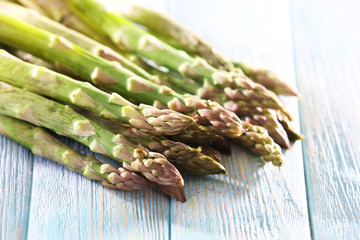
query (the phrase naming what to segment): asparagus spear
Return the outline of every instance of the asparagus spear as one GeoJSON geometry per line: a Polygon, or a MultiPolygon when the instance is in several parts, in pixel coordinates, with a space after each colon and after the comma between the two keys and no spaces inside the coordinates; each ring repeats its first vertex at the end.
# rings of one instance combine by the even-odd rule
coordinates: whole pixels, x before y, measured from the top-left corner
{"type": "MultiPolygon", "coordinates": [[[[34,26],[64,37],[69,40],[92,53],[95,55],[99,56],[111,61],[116,61],[126,68],[130,70],[139,76],[146,78],[151,78],[152,76],[141,68],[136,65],[126,58],[122,56],[110,48],[82,34],[64,26],[46,17],[31,9],[23,7],[19,5],[0,1],[0,13],[17,19],[28,23],[34,26]]],[[[64,3],[61,7],[67,7],[64,3]]],[[[52,6],[51,4],[51,9],[57,9],[52,6]]]]}
{"type": "Polygon", "coordinates": [[[184,46],[189,52],[193,52],[197,54],[208,61],[209,64],[218,68],[222,68],[229,70],[233,68],[232,63],[220,54],[212,47],[197,35],[170,17],[162,13],[150,9],[135,3],[136,2],[125,0],[117,0],[115,11],[120,15],[122,15],[131,20],[146,27],[152,31],[168,39],[172,39],[181,46],[184,46]]]}
{"type": "MultiPolygon", "coordinates": [[[[58,34],[69,39],[80,46],[90,51],[94,54],[109,60],[116,61],[126,68],[143,77],[154,82],[158,82],[157,77],[151,75],[135,64],[115,52],[109,48],[77,32],[63,26],[51,20],[41,16],[36,12],[30,10],[13,4],[5,3],[0,3],[0,12],[8,16],[14,17],[25,20],[32,25],[51,32],[55,34],[58,34]]],[[[219,137],[215,128],[193,125],[182,133],[177,135],[175,139],[192,144],[197,144],[204,145],[202,144],[216,141],[219,137]]],[[[54,69],[54,67],[50,65],[45,61],[35,58],[31,55],[16,50],[15,54],[24,60],[29,61],[38,65],[44,65],[49,68],[54,69]]],[[[58,63],[56,67],[57,71],[62,71],[66,73],[70,71],[58,63]]],[[[55,6],[62,8],[61,10],[66,12],[66,5],[60,4],[55,6]]],[[[52,12],[55,8],[47,8],[48,5],[41,5],[47,10],[52,12]]],[[[34,3],[38,1],[30,1],[34,3]]],[[[41,1],[37,3],[41,4],[41,1]]],[[[127,57],[133,57],[132,55],[127,57]]]]}
{"type": "Polygon", "coordinates": [[[183,169],[185,169],[192,174],[197,175],[202,175],[226,173],[225,168],[215,160],[202,152],[201,148],[193,148],[183,143],[172,141],[161,136],[156,136],[138,131],[137,129],[126,127],[106,121],[91,113],[82,110],[79,113],[117,134],[122,134],[131,142],[139,146],[143,146],[152,151],[161,153],[163,155],[172,163],[176,166],[179,166],[183,169]]]}
{"type": "Polygon", "coordinates": [[[119,65],[112,63],[94,55],[74,44],[62,37],[34,27],[30,25],[16,20],[0,14],[0,41],[13,47],[18,48],[36,55],[44,59],[54,63],[59,62],[83,78],[96,84],[119,93],[128,98],[141,102],[162,107],[166,106],[173,110],[188,114],[192,117],[199,123],[212,126],[214,130],[230,138],[239,136],[244,131],[241,127],[241,122],[236,115],[224,109],[217,103],[203,100],[195,96],[184,96],[179,94],[168,88],[157,85],[138,76],[119,65]],[[21,38],[22,35],[28,35],[27,39],[21,38]]]}
{"type": "Polygon", "coordinates": [[[183,180],[180,174],[174,166],[167,161],[165,157],[158,153],[151,152],[143,148],[139,148],[135,145],[131,143],[121,134],[116,135],[77,113],[69,107],[24,90],[19,89],[0,81],[0,114],[6,115],[30,122],[36,125],[50,129],[59,134],[67,136],[89,147],[92,151],[106,155],[118,161],[123,163],[123,167],[131,171],[140,172],[149,180],[164,185],[183,186],[183,180]]]}
{"type": "Polygon", "coordinates": [[[86,0],[80,1],[76,0],[66,1],[74,12],[90,25],[95,27],[100,32],[107,35],[120,49],[136,53],[154,61],[160,65],[165,66],[178,72],[187,77],[193,78],[202,84],[208,82],[225,92],[225,96],[231,99],[240,100],[252,100],[248,102],[256,106],[269,107],[280,110],[283,106],[281,101],[273,92],[269,91],[261,85],[255,83],[249,79],[243,74],[234,72],[230,73],[218,70],[209,65],[205,60],[199,58],[197,59],[193,58],[184,52],[175,49],[161,41],[135,25],[123,17],[117,15],[106,10],[104,5],[98,1],[92,0],[86,0]]]}
{"type": "Polygon", "coordinates": [[[63,0],[52,0],[51,2],[47,1],[39,0],[17,0],[17,2],[26,7],[32,9],[36,10],[38,12],[42,15],[52,19],[56,21],[56,22],[60,22],[70,28],[75,29],[83,33],[88,36],[92,36],[92,40],[93,39],[106,45],[111,45],[111,41],[110,41],[100,34],[95,31],[91,28],[83,21],[74,14],[72,14],[69,8],[68,8],[63,0]]]}
{"type": "Polygon", "coordinates": [[[139,190],[144,189],[151,185],[147,180],[133,172],[123,168],[118,168],[114,167],[109,164],[103,164],[92,156],[86,156],[64,144],[48,133],[45,129],[37,127],[26,122],[2,115],[0,115],[0,134],[6,136],[30,149],[35,154],[52,160],[66,167],[71,171],[77,172],[83,175],[89,179],[101,181],[104,186],[115,189],[128,190],[139,190]]]}
{"type": "Polygon", "coordinates": [[[136,106],[123,98],[117,94],[108,94],[98,89],[87,83],[77,81],[66,76],[38,66],[27,63],[16,58],[11,55],[4,50],[0,50],[0,80],[21,88],[25,88],[30,91],[58,100],[84,108],[88,109],[101,116],[108,119],[121,121],[142,131],[160,135],[165,134],[172,135],[180,133],[192,123],[192,119],[186,116],[171,110],[162,110],[149,106],[144,105],[136,106]]]}
{"type": "MultiPolygon", "coordinates": [[[[214,143],[222,139],[222,137],[215,132],[211,128],[197,124],[193,124],[182,132],[172,137],[176,141],[187,143],[195,146],[207,144],[214,143]]],[[[20,50],[13,50],[14,54],[22,59],[22,60],[42,66],[46,66],[48,68],[60,70],[55,67],[55,66],[47,62],[28,53],[24,52],[20,50]]],[[[114,122],[111,124],[114,125],[114,122]]]]}
{"type": "Polygon", "coordinates": [[[233,62],[234,66],[240,69],[251,79],[256,82],[261,84],[272,91],[278,94],[290,96],[299,96],[299,94],[298,90],[292,87],[287,83],[278,78],[275,73],[271,71],[266,69],[258,68],[253,67],[248,64],[241,62],[233,62]]]}
{"type": "Polygon", "coordinates": [[[130,0],[121,0],[117,2],[117,6],[115,11],[129,19],[148,28],[150,30],[156,34],[164,41],[171,45],[175,45],[180,48],[190,53],[198,55],[208,61],[213,66],[220,69],[233,70],[236,68],[240,68],[248,77],[256,82],[261,84],[278,94],[294,96],[300,96],[297,90],[281,80],[272,72],[268,70],[253,68],[246,64],[237,62],[233,63],[228,59],[218,53],[212,46],[190,30],[185,27],[178,22],[166,15],[139,5],[130,0]]]}
{"type": "MultiPolygon", "coordinates": [[[[168,85],[177,92],[182,93],[202,94],[203,97],[213,98],[214,88],[201,88],[201,86],[196,84],[192,79],[180,79],[171,75],[163,73],[154,68],[150,68],[146,63],[142,61],[136,56],[128,53],[126,54],[123,52],[122,54],[129,58],[137,64],[141,66],[142,68],[137,68],[126,63],[127,62],[121,62],[125,67],[146,78],[155,81],[164,85],[168,85]],[[159,75],[161,81],[157,78],[152,78],[149,74],[141,70],[143,67],[152,74],[159,75]],[[168,83],[169,78],[171,83],[168,83]],[[197,91],[196,89],[201,89],[197,91]]],[[[22,12],[21,17],[34,25],[61,35],[68,38],[83,47],[91,51],[92,49],[101,49],[101,47],[97,46],[95,42],[90,39],[88,39],[84,36],[61,26],[57,25],[45,18],[34,20],[38,14],[29,14],[30,19],[27,18],[26,12],[22,12]]],[[[285,147],[287,146],[286,142],[287,142],[285,135],[276,133],[276,130],[268,129],[271,135],[275,137],[280,144],[285,147]]],[[[57,4],[57,8],[60,8],[61,12],[70,19],[76,18],[71,13],[64,4],[57,4]]],[[[223,103],[227,106],[242,108],[247,104],[242,101],[231,101],[223,103]]],[[[288,124],[285,124],[288,130],[287,132],[295,137],[291,140],[297,140],[299,135],[290,128],[288,124]]],[[[189,139],[186,134],[181,137],[177,136],[178,140],[190,142],[190,143],[197,139],[191,139],[191,134],[189,139]]],[[[55,13],[57,10],[49,5],[42,5],[42,7],[48,11],[55,13]]],[[[158,29],[150,23],[148,27],[154,31],[160,32],[160,29],[158,29]]],[[[158,20],[160,25],[166,23],[162,15],[158,20]]],[[[147,10],[135,5],[136,10],[139,7],[139,14],[141,15],[143,11],[147,11],[147,10]]],[[[149,14],[155,14],[152,18],[157,19],[156,12],[152,12],[150,10],[149,14]]],[[[76,27],[78,31],[86,32],[79,28],[75,24],[71,27],[76,27]]],[[[170,21],[169,29],[172,29],[173,24],[178,24],[170,21]]],[[[203,140],[198,139],[201,144],[210,140],[203,140]]],[[[102,55],[106,58],[113,59],[110,55],[102,55]]],[[[36,3],[41,5],[41,1],[31,1],[36,3]]],[[[273,119],[276,124],[274,125],[279,126],[277,120],[273,119]]],[[[218,99],[223,99],[224,97],[218,95],[218,99]]],[[[12,12],[11,9],[6,9],[6,12],[12,12]]],[[[178,25],[180,32],[182,27],[178,25]]],[[[175,41],[178,38],[173,36],[175,41]]],[[[170,38],[166,38],[168,43],[170,38]]],[[[268,77],[273,76],[273,74],[268,75],[268,77]]],[[[136,17],[132,20],[136,21],[136,17]]],[[[110,51],[102,51],[106,53],[110,51]]],[[[18,11],[15,11],[18,16],[18,11]]],[[[137,17],[142,18],[142,15],[137,17]]],[[[121,56],[116,58],[121,59],[121,56]]],[[[134,3],[130,3],[131,6],[134,3]]],[[[92,51],[92,52],[96,53],[96,51],[92,51]]]]}
{"type": "Polygon", "coordinates": [[[268,162],[272,162],[276,166],[281,166],[283,163],[283,156],[281,152],[280,146],[276,144],[268,134],[267,130],[260,126],[256,126],[251,124],[247,122],[243,122],[244,126],[247,130],[243,135],[236,139],[239,143],[247,147],[253,153],[260,156],[264,160],[268,162]]]}
{"type": "MultiPolygon", "coordinates": [[[[156,78],[152,78],[150,74],[143,70],[135,64],[129,63],[130,61],[118,54],[114,52],[109,48],[98,43],[76,32],[69,29],[46,18],[41,16],[35,12],[12,4],[4,4],[1,6],[4,14],[24,20],[33,25],[60,35],[69,39],[75,43],[88,50],[94,53],[94,54],[101,53],[100,56],[107,58],[111,60],[113,59],[118,61],[124,65],[127,68],[133,71],[139,75],[144,77],[150,80],[156,80],[156,78]],[[110,54],[103,54],[105,53],[112,53],[110,54]]],[[[173,77],[171,87],[178,92],[185,92],[181,88],[185,88],[188,93],[191,89],[195,90],[197,89],[193,87],[194,81],[190,84],[184,84],[182,79],[178,79],[175,77],[173,77]]],[[[143,67],[147,67],[140,59],[135,56],[130,55],[127,57],[132,57],[135,62],[143,67]]],[[[149,67],[146,69],[157,75],[163,74],[159,71],[157,71],[153,68],[149,69],[149,67]]],[[[193,142],[190,137],[190,141],[184,136],[178,136],[177,139],[189,142],[193,142]]],[[[206,142],[206,139],[200,141],[201,143],[206,142]]],[[[196,95],[196,91],[190,92],[196,95]]],[[[272,134],[276,138],[277,134],[272,134]]],[[[167,75],[167,78],[172,76],[171,75],[167,75]]],[[[269,129],[270,133],[274,132],[269,129]]],[[[277,139],[281,139],[281,136],[277,138],[277,139]]],[[[189,78],[188,81],[192,81],[189,78]]],[[[282,142],[286,142],[284,139],[282,142]]],[[[282,145],[286,146],[285,144],[282,145]]]]}

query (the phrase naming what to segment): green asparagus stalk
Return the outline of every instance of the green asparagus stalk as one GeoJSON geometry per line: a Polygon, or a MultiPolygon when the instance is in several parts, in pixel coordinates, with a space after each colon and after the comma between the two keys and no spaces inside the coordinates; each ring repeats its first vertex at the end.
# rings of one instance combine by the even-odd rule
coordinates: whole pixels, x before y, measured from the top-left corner
{"type": "MultiPolygon", "coordinates": [[[[174,140],[196,146],[208,144],[217,142],[223,138],[215,132],[211,128],[197,124],[193,124],[182,132],[172,137],[174,140]]],[[[35,63],[36,65],[45,66],[52,69],[56,69],[59,71],[55,66],[47,62],[28,53],[24,52],[20,50],[13,50],[12,52],[18,57],[25,61],[31,63],[35,63]]],[[[115,123],[113,121],[112,125],[115,123]]]]}
{"type": "Polygon", "coordinates": [[[98,1],[90,0],[72,0],[67,2],[73,11],[91,26],[93,26],[100,32],[107,35],[120,49],[136,53],[154,61],[158,64],[169,68],[180,73],[185,76],[192,78],[203,84],[206,82],[222,90],[229,99],[240,100],[249,100],[247,104],[254,104],[254,106],[270,107],[276,109],[281,109],[283,106],[281,101],[273,92],[269,91],[261,85],[255,83],[249,79],[244,74],[234,72],[230,73],[218,70],[211,66],[204,60],[199,58],[195,59],[184,52],[175,49],[133,24],[128,20],[106,10],[104,5],[98,1]]]}
{"type": "Polygon", "coordinates": [[[173,164],[177,167],[181,167],[181,169],[186,169],[190,173],[196,175],[225,174],[226,172],[224,167],[214,159],[203,153],[201,148],[193,148],[181,142],[175,142],[161,136],[155,136],[142,132],[141,132],[134,128],[125,127],[119,124],[114,124],[104,120],[93,114],[82,110],[79,113],[94,121],[100,125],[110,130],[116,134],[121,134],[125,136],[127,140],[139,146],[143,146],[152,151],[161,153],[163,155],[173,164]]]}
{"type": "Polygon", "coordinates": [[[31,64],[47,68],[48,69],[54,71],[62,72],[63,74],[67,73],[61,71],[64,70],[63,68],[61,69],[58,68],[54,65],[48,62],[29,53],[25,52],[21,50],[16,49],[6,46],[1,46],[0,44],[0,49],[1,49],[22,60],[31,64]]]}
{"type": "Polygon", "coordinates": [[[130,0],[121,0],[117,2],[117,6],[115,11],[129,19],[148,28],[149,30],[153,32],[170,45],[174,45],[192,54],[198,55],[208,61],[208,63],[217,68],[228,70],[234,70],[235,68],[239,68],[252,80],[263,85],[277,94],[293,96],[299,96],[298,91],[285,82],[280,80],[274,73],[268,70],[254,68],[244,63],[237,62],[233,63],[228,59],[221,55],[208,43],[178,22],[166,15],[139,5],[130,0]]]}
{"type": "MultiPolygon", "coordinates": [[[[145,78],[156,82],[158,78],[154,77],[135,64],[115,52],[111,49],[79,33],[40,15],[30,9],[24,8],[20,6],[8,3],[0,2],[0,12],[8,16],[23,20],[32,25],[59,35],[68,39],[96,55],[112,61],[116,61],[126,68],[145,78]]],[[[176,136],[175,139],[189,143],[193,143],[201,145],[207,143],[216,141],[219,137],[215,130],[212,128],[200,126],[191,126],[191,128],[176,136]]],[[[47,62],[20,51],[16,50],[15,54],[24,60],[39,65],[46,66],[47,68],[56,69],[59,71],[70,72],[60,64],[55,67],[47,62]]],[[[59,12],[66,12],[66,6],[60,3],[55,5],[62,10],[59,12]]],[[[29,1],[32,2],[36,2],[41,5],[42,1],[29,1]]],[[[52,7],[49,11],[53,11],[52,7]]]]}
{"type": "Polygon", "coordinates": [[[92,36],[92,40],[93,39],[106,45],[112,45],[111,41],[107,39],[103,36],[95,31],[91,28],[82,20],[74,14],[72,13],[63,0],[51,0],[51,2],[47,1],[39,0],[17,0],[17,2],[26,7],[35,10],[42,15],[52,19],[57,22],[60,22],[70,28],[75,29],[84,34],[88,36],[92,36]]]}
{"type": "Polygon", "coordinates": [[[183,180],[180,174],[174,166],[167,161],[165,157],[158,153],[151,152],[143,148],[139,148],[135,145],[131,143],[121,134],[116,135],[77,113],[69,107],[45,98],[30,92],[19,89],[0,81],[0,114],[24,120],[38,126],[47,128],[57,133],[71,138],[89,147],[92,151],[106,155],[118,161],[123,163],[123,167],[131,171],[140,172],[150,181],[165,185],[178,186],[183,186],[183,180]]]}
{"type": "MultiPolygon", "coordinates": [[[[35,26],[55,34],[59,34],[63,37],[65,37],[82,47],[96,55],[112,61],[116,61],[126,68],[143,77],[149,80],[157,82],[157,77],[153,76],[145,71],[140,67],[118,54],[109,48],[83,35],[49,19],[41,16],[38,13],[26,8],[13,4],[0,2],[0,12],[8,16],[23,20],[35,26]]],[[[202,145],[205,143],[213,142],[219,138],[218,133],[213,128],[193,125],[189,129],[178,135],[177,135],[175,139],[192,144],[192,143],[202,145]]],[[[47,68],[56,69],[65,73],[68,74],[69,70],[60,64],[57,64],[56,68],[52,65],[31,55],[18,50],[14,50],[16,55],[26,61],[32,62],[37,65],[45,65],[47,68]]],[[[56,6],[62,8],[60,12],[66,12],[66,6],[62,4],[56,4],[56,6]]],[[[49,5],[43,5],[42,7],[49,11],[53,11],[57,8],[47,7],[49,5]]],[[[41,5],[42,1],[29,1],[32,2],[36,2],[41,5]]]]}
{"type": "MultiPolygon", "coordinates": [[[[140,60],[137,56],[127,53],[125,56],[133,61],[143,68],[137,68],[129,65],[130,64],[124,65],[127,62],[121,63],[127,68],[144,77],[150,80],[155,81],[159,84],[171,86],[171,88],[177,92],[181,93],[202,94],[203,97],[214,98],[214,96],[209,96],[209,94],[214,95],[213,89],[208,90],[195,83],[192,79],[180,79],[170,74],[166,74],[154,68],[149,67],[144,61],[140,60]],[[149,73],[159,75],[161,81],[157,78],[152,78],[150,74],[149,74],[139,69],[145,68],[149,73]],[[169,84],[169,78],[171,79],[169,84]]],[[[100,49],[95,42],[76,32],[70,30],[52,22],[45,18],[41,19],[41,17],[37,20],[32,20],[37,17],[38,14],[27,14],[23,11],[20,17],[21,17],[34,25],[54,33],[58,33],[85,48],[95,53],[97,52],[91,49],[100,49]],[[26,15],[30,15],[30,19],[27,19],[26,15]]],[[[286,147],[286,137],[282,135],[283,137],[274,130],[268,129],[270,133],[282,146],[286,147]],[[275,138],[278,134],[279,138],[275,138]]],[[[246,107],[243,101],[237,101],[234,107],[234,101],[225,103],[226,106],[241,108],[246,107]]],[[[177,136],[177,139],[181,141],[194,142],[195,139],[191,139],[191,135],[184,134],[186,135],[181,137],[177,136]],[[184,137],[189,136],[190,138],[184,137]]],[[[72,15],[65,4],[61,4],[62,11],[64,16],[68,16],[72,15]]],[[[50,7],[46,5],[41,6],[49,11],[56,12],[56,8],[50,7]]],[[[199,144],[209,141],[207,139],[197,139],[199,144]]],[[[296,137],[296,133],[290,127],[289,133],[296,137]]],[[[13,9],[6,9],[6,11],[11,13],[13,9]]],[[[278,122],[274,119],[275,125],[278,126],[278,122]]],[[[41,4],[41,1],[32,1],[35,2],[40,2],[37,4],[41,4]]],[[[170,30],[173,23],[170,22],[170,30]]],[[[157,31],[157,29],[154,29],[149,26],[152,30],[157,31]]],[[[164,20],[161,16],[160,22],[164,20]]],[[[83,29],[77,28],[79,32],[83,29]]],[[[150,14],[157,14],[155,11],[150,14]]],[[[140,15],[142,10],[140,6],[140,15]]],[[[217,98],[224,99],[221,96],[217,98]]],[[[14,12],[18,14],[18,10],[14,12]]],[[[155,20],[158,17],[154,16],[155,20]]],[[[112,59],[111,54],[109,59],[112,59]]],[[[177,38],[173,37],[175,41],[177,38]]],[[[121,56],[116,58],[120,59],[121,56]]],[[[68,17],[71,19],[74,17],[68,17]]],[[[106,58],[106,55],[102,56],[106,58]]],[[[287,125],[289,129],[289,125],[287,125]]]]}
{"type": "Polygon", "coordinates": [[[168,107],[173,110],[184,113],[191,116],[199,123],[214,127],[213,130],[231,138],[236,137],[242,134],[241,122],[236,115],[224,109],[217,102],[206,101],[194,96],[184,96],[179,94],[168,88],[153,83],[138,76],[119,65],[105,60],[83,49],[64,38],[8,17],[4,15],[0,14],[0,41],[13,47],[18,48],[31,53],[53,63],[60,63],[88,81],[119,93],[130,99],[164,108],[168,107]],[[27,39],[22,38],[23,35],[28,35],[27,39]]]}
{"type": "Polygon", "coordinates": [[[268,134],[267,130],[260,126],[256,126],[251,124],[247,122],[243,122],[244,126],[247,130],[243,135],[236,139],[240,144],[248,148],[253,153],[260,156],[264,161],[271,162],[276,166],[281,166],[283,163],[283,157],[280,146],[276,144],[273,140],[268,134]]]}
{"type": "Polygon", "coordinates": [[[172,39],[181,46],[183,46],[187,51],[195,53],[208,61],[209,64],[218,68],[222,68],[226,70],[229,70],[233,68],[232,63],[220,54],[212,47],[201,38],[175,20],[165,14],[158,12],[135,3],[136,2],[125,0],[117,0],[116,5],[115,12],[133,21],[146,27],[153,32],[170,40],[172,39]]]}
{"type": "MultiPolygon", "coordinates": [[[[67,38],[82,47],[96,54],[101,52],[100,56],[110,59],[121,59],[117,60],[121,63],[127,68],[133,71],[139,75],[144,77],[150,80],[155,80],[158,78],[152,78],[152,76],[133,63],[130,64],[125,61],[131,62],[130,61],[106,47],[76,32],[69,29],[46,18],[41,16],[35,12],[12,4],[2,4],[2,12],[7,15],[21,19],[33,25],[60,35],[67,38]],[[104,54],[102,53],[112,53],[110,54],[104,54]]],[[[178,92],[186,93],[179,88],[185,86],[187,94],[192,89],[197,90],[190,84],[184,84],[183,79],[178,79],[174,77],[172,81],[171,87],[178,92]]],[[[178,140],[190,142],[194,142],[191,138],[191,134],[187,134],[190,138],[190,140],[185,137],[185,133],[181,136],[177,136],[178,140]]],[[[152,74],[159,75],[163,74],[159,71],[157,71],[153,68],[151,69],[147,68],[147,70],[150,70],[152,74]]],[[[134,56],[130,55],[137,64],[139,64],[140,60],[134,56]]],[[[206,139],[198,139],[198,143],[203,143],[209,141],[206,139]]],[[[146,66],[145,64],[142,64],[142,68],[146,66]]],[[[196,90],[195,92],[190,92],[191,93],[196,94],[196,90]]],[[[171,75],[166,76],[171,78],[171,75]]],[[[192,81],[193,84],[197,84],[195,83],[192,81]]],[[[190,81],[192,80],[188,79],[190,81]]]]}
{"type": "Polygon", "coordinates": [[[36,155],[48,158],[66,167],[71,171],[77,172],[89,179],[101,181],[103,186],[115,189],[128,190],[139,190],[147,188],[151,185],[147,180],[133,172],[123,168],[117,168],[107,164],[102,163],[92,156],[86,156],[64,144],[48,133],[45,129],[37,127],[29,123],[6,116],[0,115],[0,134],[1,134],[23,145],[31,150],[36,155]]]}
{"type": "MultiPolygon", "coordinates": [[[[126,58],[122,56],[110,48],[78,32],[66,27],[61,24],[54,21],[46,17],[31,9],[23,7],[19,5],[0,1],[0,13],[8,16],[25,22],[34,26],[58,35],[62,36],[79,46],[87,50],[95,55],[99,56],[111,61],[115,61],[119,62],[122,66],[128,69],[133,72],[139,76],[146,78],[151,78],[152,76],[141,68],[136,65],[126,58]]],[[[51,4],[51,9],[58,9],[54,8],[51,4]]],[[[65,4],[60,5],[66,8],[65,4]]]]}
{"type": "Polygon", "coordinates": [[[120,121],[145,132],[150,132],[157,135],[167,134],[168,135],[174,135],[180,133],[192,123],[192,119],[187,116],[183,115],[171,110],[162,110],[149,106],[144,105],[136,106],[115,93],[111,94],[106,93],[98,89],[87,83],[74,80],[66,76],[38,66],[27,63],[16,58],[3,50],[0,50],[0,80],[21,88],[61,101],[87,109],[105,118],[120,121]]]}

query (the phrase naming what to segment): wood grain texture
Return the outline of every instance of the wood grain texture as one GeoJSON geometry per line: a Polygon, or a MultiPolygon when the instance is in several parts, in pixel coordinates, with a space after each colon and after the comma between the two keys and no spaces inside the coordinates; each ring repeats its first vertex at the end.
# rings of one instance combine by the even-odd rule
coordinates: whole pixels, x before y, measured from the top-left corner
{"type": "Polygon", "coordinates": [[[300,89],[304,96],[301,102],[303,129],[306,136],[304,154],[308,166],[306,174],[310,177],[309,192],[313,207],[314,235],[320,239],[359,239],[360,233],[360,172],[359,174],[360,137],[358,133],[360,129],[359,100],[360,85],[359,81],[360,75],[359,69],[360,57],[360,33],[358,25],[360,21],[360,4],[356,1],[324,1],[306,1],[292,1],[292,9],[297,75],[300,89]]]}
{"type": "Polygon", "coordinates": [[[27,232],[28,217],[32,182],[32,175],[33,157],[30,151],[6,138],[0,135],[0,235],[0,239],[25,239],[27,232]]]}

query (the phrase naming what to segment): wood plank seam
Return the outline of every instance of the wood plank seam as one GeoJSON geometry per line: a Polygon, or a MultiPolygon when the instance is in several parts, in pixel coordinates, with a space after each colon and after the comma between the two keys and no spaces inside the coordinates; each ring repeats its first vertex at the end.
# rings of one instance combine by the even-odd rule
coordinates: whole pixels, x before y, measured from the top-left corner
{"type": "MultiPolygon", "coordinates": [[[[306,144],[307,140],[305,136],[301,143],[302,149],[302,156],[304,168],[304,175],[306,190],[307,209],[308,211],[309,222],[311,238],[314,239],[319,239],[318,235],[317,218],[316,220],[315,207],[314,194],[312,188],[312,183],[310,173],[310,164],[308,156],[306,150],[306,144]]],[[[299,90],[299,76],[297,62],[297,54],[295,44],[295,37],[294,26],[295,28],[293,13],[292,0],[288,0],[289,10],[289,14],[290,14],[289,18],[291,29],[291,34],[293,55],[293,59],[295,75],[295,80],[296,86],[299,90]]],[[[299,116],[299,120],[301,133],[305,133],[305,126],[304,117],[302,111],[303,108],[301,100],[298,102],[299,116]]]]}
{"type": "Polygon", "coordinates": [[[28,207],[27,222],[25,232],[26,239],[28,239],[29,228],[31,209],[31,203],[33,187],[33,176],[34,176],[33,172],[35,157],[35,156],[31,153],[28,154],[31,155],[32,162],[31,167],[32,171],[31,178],[31,182],[30,187],[31,187],[30,191],[28,207]]]}

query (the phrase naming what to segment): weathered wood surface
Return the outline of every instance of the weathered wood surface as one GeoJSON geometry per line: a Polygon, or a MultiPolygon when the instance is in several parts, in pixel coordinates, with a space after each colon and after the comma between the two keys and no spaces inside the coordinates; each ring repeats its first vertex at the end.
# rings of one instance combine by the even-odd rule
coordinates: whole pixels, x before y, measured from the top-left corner
{"type": "Polygon", "coordinates": [[[308,181],[307,191],[309,196],[314,235],[320,239],[359,239],[360,233],[360,175],[359,171],[360,155],[360,137],[358,133],[360,129],[359,100],[360,86],[359,82],[360,46],[360,30],[358,24],[360,20],[360,5],[358,1],[314,1],[306,0],[304,1],[292,1],[291,8],[291,13],[293,24],[295,60],[299,87],[304,96],[301,102],[301,115],[303,132],[306,136],[304,143],[304,152],[308,181]]]}
{"type": "MultiPolygon", "coordinates": [[[[360,233],[359,187],[360,183],[359,166],[359,144],[360,116],[357,98],[359,93],[360,35],[358,27],[360,5],[354,1],[326,1],[266,0],[242,1],[231,0],[217,1],[196,0],[172,1],[161,0],[150,1],[143,0],[139,2],[167,12],[200,34],[226,55],[235,60],[246,60],[251,63],[270,68],[293,84],[297,83],[303,95],[299,111],[297,100],[289,98],[285,99],[296,119],[294,123],[297,128],[301,127],[306,138],[303,143],[297,143],[286,153],[287,163],[280,169],[263,163],[245,151],[234,146],[232,154],[224,157],[224,164],[230,175],[202,177],[185,176],[188,203],[183,204],[173,201],[152,188],[143,192],[129,193],[110,190],[43,158],[33,156],[28,150],[0,136],[0,239],[196,239],[200,237],[204,239],[308,239],[312,237],[318,239],[357,239],[360,233]]],[[[78,144],[71,142],[76,149],[89,153],[86,149],[78,144]]]]}

